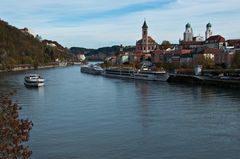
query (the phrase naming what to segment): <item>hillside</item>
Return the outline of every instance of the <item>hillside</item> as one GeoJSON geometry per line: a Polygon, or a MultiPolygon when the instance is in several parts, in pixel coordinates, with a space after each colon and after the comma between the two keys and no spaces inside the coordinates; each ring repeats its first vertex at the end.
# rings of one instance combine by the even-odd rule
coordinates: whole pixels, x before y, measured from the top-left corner
{"type": "Polygon", "coordinates": [[[39,65],[43,65],[52,62],[54,62],[56,58],[63,59],[67,59],[71,58],[71,54],[69,54],[69,51],[56,42],[47,40],[41,40],[40,36],[36,36],[36,37],[28,32],[27,33],[27,28],[21,29],[19,29],[15,27],[8,24],[7,22],[0,20],[0,69],[10,69],[17,65],[24,64],[31,64],[31,65],[36,67],[39,65]]]}
{"type": "MultiPolygon", "coordinates": [[[[113,45],[115,46],[107,47],[103,47],[96,49],[89,49],[81,47],[71,47],[70,50],[71,53],[75,54],[75,55],[80,53],[85,55],[86,56],[88,60],[104,60],[106,57],[111,56],[119,52],[120,48],[120,46],[118,45],[113,45]]],[[[124,49],[123,50],[127,52],[133,52],[135,50],[135,46],[126,46],[122,48],[124,49]]]]}

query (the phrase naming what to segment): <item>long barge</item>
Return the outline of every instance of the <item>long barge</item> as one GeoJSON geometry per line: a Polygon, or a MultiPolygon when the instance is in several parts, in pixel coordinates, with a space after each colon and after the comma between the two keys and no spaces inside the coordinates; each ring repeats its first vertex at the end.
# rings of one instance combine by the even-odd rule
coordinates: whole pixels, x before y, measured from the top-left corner
{"type": "Polygon", "coordinates": [[[130,79],[142,80],[157,81],[167,81],[169,77],[169,74],[164,71],[159,71],[141,70],[126,69],[120,68],[107,68],[103,71],[103,75],[107,77],[123,78],[130,79]]]}

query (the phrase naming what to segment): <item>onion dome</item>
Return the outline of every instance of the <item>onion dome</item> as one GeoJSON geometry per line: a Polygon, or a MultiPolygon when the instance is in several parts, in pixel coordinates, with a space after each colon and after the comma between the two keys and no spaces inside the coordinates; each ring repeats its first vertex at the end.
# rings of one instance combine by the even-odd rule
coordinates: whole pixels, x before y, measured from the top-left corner
{"type": "Polygon", "coordinates": [[[206,26],[207,28],[212,27],[211,23],[208,23],[206,26]]]}
{"type": "Polygon", "coordinates": [[[188,22],[186,25],[186,28],[191,28],[191,26],[188,22]]]}

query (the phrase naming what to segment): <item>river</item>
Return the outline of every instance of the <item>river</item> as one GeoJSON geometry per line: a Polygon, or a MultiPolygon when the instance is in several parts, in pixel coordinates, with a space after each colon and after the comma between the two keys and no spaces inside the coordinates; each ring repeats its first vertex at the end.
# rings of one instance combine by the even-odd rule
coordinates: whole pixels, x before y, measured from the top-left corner
{"type": "Polygon", "coordinates": [[[60,68],[44,69],[32,71],[15,72],[7,73],[0,73],[0,92],[3,93],[13,90],[18,91],[12,98],[22,107],[21,114],[21,118],[28,118],[33,121],[34,126],[30,134],[30,139],[28,144],[33,152],[31,158],[36,159],[64,159],[68,158],[75,159],[79,158],[84,159],[161,159],[165,158],[174,159],[184,159],[188,158],[201,159],[213,159],[240,158],[240,94],[239,90],[224,89],[223,88],[177,84],[162,82],[154,82],[127,80],[117,79],[91,75],[81,73],[79,66],[73,66],[60,68]],[[38,89],[30,89],[25,87],[23,83],[25,74],[30,72],[39,73],[45,78],[45,86],[38,89]]]}

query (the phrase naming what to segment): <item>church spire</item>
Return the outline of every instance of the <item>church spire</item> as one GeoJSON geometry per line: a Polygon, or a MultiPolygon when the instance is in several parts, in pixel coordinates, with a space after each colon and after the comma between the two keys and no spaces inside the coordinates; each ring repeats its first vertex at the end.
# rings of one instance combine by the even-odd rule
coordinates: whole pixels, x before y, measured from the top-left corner
{"type": "Polygon", "coordinates": [[[144,22],[142,28],[148,28],[145,17],[144,19],[144,22]]]}

